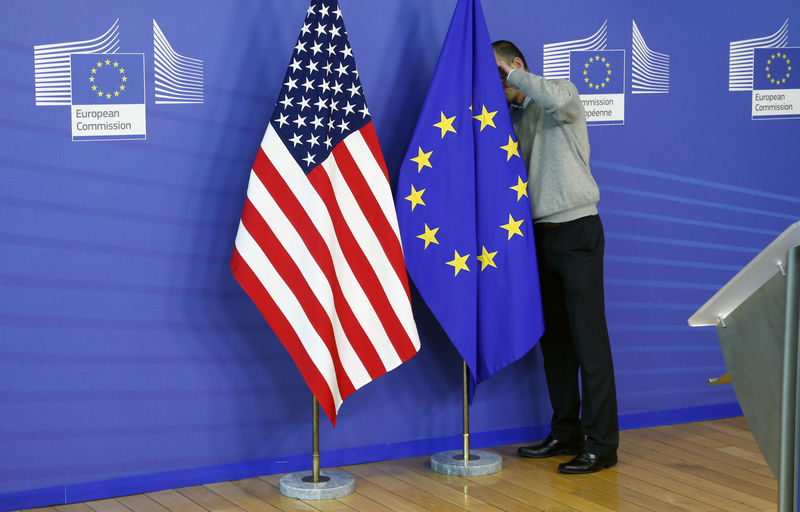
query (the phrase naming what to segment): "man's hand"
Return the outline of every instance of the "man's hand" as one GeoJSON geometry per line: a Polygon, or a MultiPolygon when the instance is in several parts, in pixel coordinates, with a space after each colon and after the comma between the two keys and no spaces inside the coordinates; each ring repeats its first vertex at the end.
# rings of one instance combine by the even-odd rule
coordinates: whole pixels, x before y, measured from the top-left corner
{"type": "Polygon", "coordinates": [[[498,59],[497,62],[498,68],[501,76],[504,80],[511,71],[513,68],[498,59]]]}

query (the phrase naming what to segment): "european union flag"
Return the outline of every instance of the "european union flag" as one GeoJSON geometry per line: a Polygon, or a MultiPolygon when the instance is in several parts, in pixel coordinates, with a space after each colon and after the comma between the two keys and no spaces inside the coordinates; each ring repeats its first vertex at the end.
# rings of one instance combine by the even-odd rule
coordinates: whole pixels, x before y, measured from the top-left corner
{"type": "Polygon", "coordinates": [[[71,89],[73,105],[104,105],[127,104],[144,104],[144,73],[143,54],[122,54],[118,53],[100,54],[71,54],[71,89]]]}
{"type": "Polygon", "coordinates": [[[580,94],[619,94],[624,93],[625,68],[624,63],[624,50],[604,50],[600,51],[570,51],[570,80],[577,88],[580,94]]]}
{"type": "Polygon", "coordinates": [[[515,136],[479,0],[459,0],[425,101],[399,176],[396,203],[407,268],[418,290],[469,367],[476,384],[526,354],[537,342],[544,330],[526,173],[515,136]]]}
{"type": "Polygon", "coordinates": [[[800,47],[789,47],[785,48],[754,48],[753,90],[773,89],[800,89],[800,68],[795,67],[800,61],[800,47]]]}

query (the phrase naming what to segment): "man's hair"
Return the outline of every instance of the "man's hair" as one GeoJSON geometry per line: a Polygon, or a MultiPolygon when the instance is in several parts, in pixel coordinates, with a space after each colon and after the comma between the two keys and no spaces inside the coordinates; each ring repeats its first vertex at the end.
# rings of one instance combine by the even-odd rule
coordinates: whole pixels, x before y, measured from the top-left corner
{"type": "Polygon", "coordinates": [[[524,56],[517,46],[509,41],[503,40],[499,40],[492,43],[492,45],[494,52],[508,63],[510,63],[516,57],[521,58],[526,70],[528,66],[524,56]]]}

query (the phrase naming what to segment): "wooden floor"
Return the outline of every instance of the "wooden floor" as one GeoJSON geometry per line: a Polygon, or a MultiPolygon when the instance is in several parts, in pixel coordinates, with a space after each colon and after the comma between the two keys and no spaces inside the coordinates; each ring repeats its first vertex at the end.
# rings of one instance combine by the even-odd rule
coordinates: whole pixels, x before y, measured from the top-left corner
{"type": "Polygon", "coordinates": [[[558,463],[568,460],[568,456],[536,460],[515,457],[517,445],[502,446],[492,450],[503,455],[503,470],[495,475],[476,477],[453,477],[437,474],[428,468],[428,457],[422,457],[342,467],[356,478],[356,491],[347,497],[325,501],[299,501],[282,496],[278,490],[280,475],[177,489],[105,500],[37,509],[41,512],[181,512],[350,511],[376,512],[387,511],[569,511],[592,512],[623,511],[727,511],[776,511],[777,485],[742,417],[704,422],[625,431],[621,435],[618,466],[590,475],[560,475],[555,470],[558,463]]]}

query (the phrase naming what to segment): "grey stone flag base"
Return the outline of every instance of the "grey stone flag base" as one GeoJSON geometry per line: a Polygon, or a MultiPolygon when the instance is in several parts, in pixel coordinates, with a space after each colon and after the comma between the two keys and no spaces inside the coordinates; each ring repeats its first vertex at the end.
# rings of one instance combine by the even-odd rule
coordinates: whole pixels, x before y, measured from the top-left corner
{"type": "Polygon", "coordinates": [[[478,450],[471,450],[469,454],[469,460],[465,461],[463,455],[463,450],[452,450],[437,453],[431,457],[430,464],[432,469],[437,472],[448,475],[461,476],[480,476],[492,474],[498,472],[502,469],[502,458],[500,455],[490,452],[478,450]]]}
{"type": "Polygon", "coordinates": [[[314,484],[311,470],[288,474],[280,479],[280,492],[284,495],[289,497],[307,500],[319,500],[332,499],[346,496],[352,493],[355,487],[355,480],[353,476],[342,471],[320,471],[320,482],[314,484]]]}

